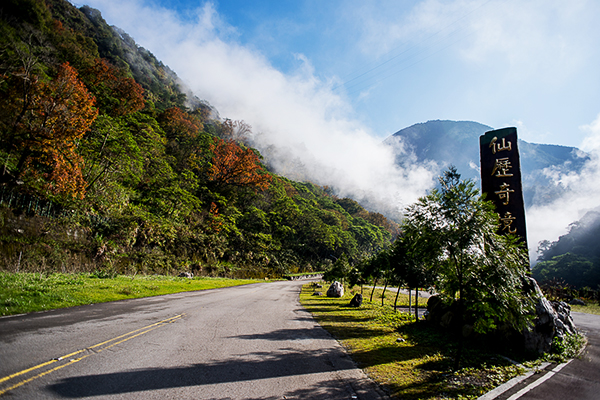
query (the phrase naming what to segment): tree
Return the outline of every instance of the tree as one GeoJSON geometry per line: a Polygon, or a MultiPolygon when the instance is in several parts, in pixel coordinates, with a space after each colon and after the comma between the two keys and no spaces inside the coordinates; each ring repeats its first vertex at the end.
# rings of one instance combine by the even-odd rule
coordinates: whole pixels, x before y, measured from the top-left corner
{"type": "Polygon", "coordinates": [[[9,90],[10,100],[16,103],[16,113],[8,117],[11,121],[3,124],[6,129],[3,133],[4,144],[7,151],[4,174],[10,169],[16,178],[26,181],[30,187],[47,190],[54,194],[64,193],[83,198],[85,191],[85,183],[81,171],[83,160],[77,151],[78,142],[89,129],[99,113],[94,107],[95,100],[77,76],[77,71],[67,63],[60,65],[57,77],[49,82],[39,81],[37,77],[30,75],[19,77],[22,85],[27,85],[28,89],[22,92],[9,90]]]}
{"type": "Polygon", "coordinates": [[[90,130],[83,138],[78,149],[80,153],[85,159],[84,178],[87,183],[86,192],[89,200],[95,203],[95,208],[120,208],[129,202],[131,188],[137,184],[143,168],[143,155],[132,133],[120,118],[112,118],[107,115],[100,115],[95,121],[90,130]]]}
{"type": "Polygon", "coordinates": [[[159,121],[163,129],[167,135],[167,138],[171,140],[179,140],[196,137],[203,128],[203,123],[197,116],[189,114],[183,111],[178,107],[171,107],[163,112],[159,117],[159,121]]]}
{"type": "Polygon", "coordinates": [[[270,174],[264,172],[258,155],[250,148],[243,148],[232,141],[226,141],[222,139],[215,139],[215,141],[211,146],[211,150],[214,154],[208,176],[209,180],[219,186],[231,185],[235,186],[250,187],[256,190],[260,189],[264,190],[268,188],[272,178],[270,174]]]}
{"type": "Polygon", "coordinates": [[[143,109],[145,105],[144,92],[143,88],[133,79],[124,75],[120,69],[112,65],[106,59],[96,59],[93,65],[84,72],[83,76],[88,86],[94,93],[98,99],[99,108],[113,116],[121,116],[133,113],[143,109]]]}
{"type": "MultiPolygon", "coordinates": [[[[472,325],[475,332],[483,334],[494,329],[500,324],[507,324],[516,329],[523,329],[532,316],[534,295],[523,292],[524,278],[528,273],[527,251],[519,246],[516,237],[498,235],[499,218],[490,202],[484,201],[472,181],[462,181],[455,168],[451,167],[440,179],[441,186],[408,208],[403,226],[404,235],[411,244],[412,249],[419,249],[417,254],[438,276],[436,288],[445,302],[454,303],[458,312],[458,321],[456,325],[461,331],[465,324],[472,325]]],[[[455,362],[457,369],[462,347],[463,334],[459,334],[459,348],[455,362]]]]}
{"type": "Polygon", "coordinates": [[[386,279],[385,283],[386,282],[385,286],[387,287],[387,278],[389,271],[389,259],[387,251],[381,251],[373,256],[362,264],[362,276],[365,281],[373,280],[373,285],[369,301],[372,302],[373,297],[378,281],[382,278],[386,279]]]}
{"type": "Polygon", "coordinates": [[[436,272],[427,262],[428,256],[432,250],[426,246],[433,243],[418,243],[419,236],[413,235],[405,235],[395,240],[390,256],[390,265],[398,281],[405,283],[409,291],[409,312],[411,305],[411,289],[415,289],[415,317],[418,322],[418,289],[424,287],[429,287],[434,285],[436,276],[436,272]]]}
{"type": "Polygon", "coordinates": [[[348,279],[351,270],[351,266],[349,263],[346,255],[342,254],[339,258],[337,258],[330,268],[323,274],[323,279],[328,282],[339,281],[343,283],[348,279]]]}
{"type": "Polygon", "coordinates": [[[227,139],[238,140],[243,142],[248,140],[248,136],[252,134],[252,127],[243,120],[238,120],[234,121],[230,119],[226,119],[221,125],[221,129],[220,136],[227,139]]]}

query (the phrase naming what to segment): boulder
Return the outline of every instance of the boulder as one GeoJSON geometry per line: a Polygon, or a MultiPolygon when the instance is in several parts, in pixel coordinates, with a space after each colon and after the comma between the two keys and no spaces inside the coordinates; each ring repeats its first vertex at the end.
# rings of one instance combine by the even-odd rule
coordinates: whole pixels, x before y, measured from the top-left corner
{"type": "Polygon", "coordinates": [[[538,301],[536,305],[536,317],[531,326],[523,331],[524,343],[526,349],[541,354],[551,351],[552,342],[555,337],[561,339],[566,335],[571,335],[577,332],[576,328],[570,313],[570,306],[564,302],[548,301],[543,295],[536,281],[532,278],[528,277],[528,286],[538,294],[538,301]]]}
{"type": "Polygon", "coordinates": [[[570,305],[577,305],[586,306],[586,304],[583,300],[576,298],[575,298],[570,301],[569,302],[570,305]]]}
{"type": "Polygon", "coordinates": [[[363,301],[363,297],[362,294],[359,293],[355,295],[350,302],[350,306],[355,307],[359,307],[361,306],[363,301]]]}
{"type": "Polygon", "coordinates": [[[342,284],[340,282],[336,281],[332,283],[327,291],[327,297],[343,297],[344,293],[344,289],[342,284]]]}
{"type": "Polygon", "coordinates": [[[311,295],[316,296],[322,296],[323,294],[322,292],[316,291],[311,295]]]}
{"type": "MultiPolygon", "coordinates": [[[[570,307],[566,302],[547,301],[534,278],[526,277],[523,289],[529,293],[535,292],[538,298],[535,310],[536,316],[531,325],[522,331],[516,331],[507,325],[501,325],[497,331],[490,336],[514,344],[519,342],[524,349],[540,354],[550,352],[554,338],[562,339],[566,335],[576,334],[577,330],[570,313],[570,307]]],[[[458,326],[457,310],[454,305],[450,306],[444,304],[438,296],[432,296],[428,299],[426,320],[449,331],[459,332],[461,328],[464,337],[474,335],[472,321],[463,321],[463,327],[458,326]]]]}
{"type": "Polygon", "coordinates": [[[193,278],[193,273],[189,272],[182,272],[177,276],[181,277],[188,278],[193,278]]]}

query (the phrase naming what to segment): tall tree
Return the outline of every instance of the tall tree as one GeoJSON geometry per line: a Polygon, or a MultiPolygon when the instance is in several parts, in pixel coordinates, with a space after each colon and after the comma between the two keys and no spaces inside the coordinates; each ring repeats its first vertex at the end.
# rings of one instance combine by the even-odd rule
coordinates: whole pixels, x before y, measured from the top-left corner
{"type": "MultiPolygon", "coordinates": [[[[405,237],[416,247],[427,251],[420,254],[438,276],[436,288],[446,302],[455,303],[458,311],[458,326],[461,331],[465,323],[472,324],[475,332],[483,333],[493,330],[502,322],[518,329],[525,327],[532,316],[533,298],[523,290],[524,278],[528,273],[527,253],[512,236],[503,236],[496,233],[499,221],[492,204],[482,199],[472,181],[462,181],[455,168],[451,167],[440,179],[440,187],[408,208],[403,227],[405,237]]],[[[459,350],[455,361],[458,368],[463,335],[459,334],[459,350]]]]}
{"type": "Polygon", "coordinates": [[[145,105],[144,92],[143,88],[132,78],[125,75],[123,71],[112,65],[106,59],[96,59],[93,66],[87,68],[83,74],[84,81],[93,92],[98,99],[98,106],[105,112],[113,116],[121,116],[139,111],[143,109],[145,105]]]}
{"type": "Polygon", "coordinates": [[[47,190],[55,194],[68,194],[83,198],[85,191],[85,184],[81,170],[83,161],[77,150],[77,143],[88,130],[98,115],[98,111],[94,107],[95,99],[87,90],[85,86],[78,78],[76,70],[67,63],[61,65],[56,78],[48,82],[38,80],[36,76],[30,75],[17,77],[17,84],[29,86],[26,91],[9,91],[9,95],[14,95],[8,100],[16,102],[17,107],[8,125],[8,130],[4,132],[7,153],[4,174],[10,169],[16,178],[26,181],[31,187],[47,190]]]}
{"type": "Polygon", "coordinates": [[[436,271],[428,262],[429,256],[434,249],[427,247],[435,244],[431,241],[427,242],[420,242],[420,236],[408,234],[400,237],[394,242],[390,256],[390,266],[399,281],[404,282],[409,290],[409,312],[410,310],[410,301],[411,289],[415,289],[415,316],[417,322],[418,320],[418,288],[429,287],[434,285],[436,281],[436,271]]]}
{"type": "Polygon", "coordinates": [[[214,155],[208,175],[210,181],[219,186],[231,185],[236,186],[250,187],[256,190],[268,188],[272,178],[270,174],[264,172],[258,155],[252,148],[243,148],[234,142],[221,139],[216,139],[211,148],[214,155]]]}

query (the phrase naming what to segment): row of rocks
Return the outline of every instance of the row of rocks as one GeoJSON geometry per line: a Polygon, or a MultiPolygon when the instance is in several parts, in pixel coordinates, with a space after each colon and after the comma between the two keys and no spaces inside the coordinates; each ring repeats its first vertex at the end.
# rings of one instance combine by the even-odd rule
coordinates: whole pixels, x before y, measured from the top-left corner
{"type": "MultiPolygon", "coordinates": [[[[343,285],[339,282],[335,280],[329,287],[326,293],[328,297],[341,298],[344,294],[344,289],[343,285]]],[[[363,298],[362,294],[357,294],[350,300],[350,306],[354,307],[358,307],[362,306],[363,298]]],[[[318,291],[314,291],[313,295],[320,296],[323,294],[318,291]]],[[[322,286],[318,284],[313,285],[317,288],[321,288],[322,286]]]]}

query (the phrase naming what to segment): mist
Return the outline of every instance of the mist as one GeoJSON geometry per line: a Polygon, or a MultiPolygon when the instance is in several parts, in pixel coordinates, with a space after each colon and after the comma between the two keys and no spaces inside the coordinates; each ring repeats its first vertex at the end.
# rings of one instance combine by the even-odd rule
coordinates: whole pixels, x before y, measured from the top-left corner
{"type": "Polygon", "coordinates": [[[211,103],[223,118],[242,120],[253,127],[252,144],[263,153],[276,172],[294,179],[306,180],[322,186],[330,186],[338,196],[354,198],[373,210],[397,216],[401,209],[415,201],[434,185],[438,172],[435,165],[405,164],[402,168],[395,163],[395,154],[360,121],[354,117],[354,112],[346,98],[332,90],[339,82],[334,78],[323,79],[316,74],[309,60],[301,54],[295,55],[295,68],[290,72],[284,73],[274,68],[262,53],[237,43],[235,29],[224,23],[211,3],[205,3],[192,20],[184,21],[171,11],[157,7],[149,8],[136,1],[116,4],[100,1],[92,1],[92,5],[99,8],[109,23],[135,32],[129,32],[138,44],[148,49],[173,70],[196,96],[211,103]],[[135,21],[122,19],[127,15],[136,15],[135,21]]]}
{"type": "Polygon", "coordinates": [[[579,174],[572,173],[568,174],[562,173],[550,168],[544,170],[545,174],[553,180],[555,186],[560,186],[563,190],[563,195],[558,197],[548,204],[528,209],[527,214],[528,239],[532,261],[536,258],[537,247],[540,241],[545,240],[555,241],[562,235],[567,234],[569,225],[583,217],[586,212],[596,209],[600,204],[600,115],[592,122],[579,128],[586,133],[581,149],[589,153],[590,159],[579,174]]]}

